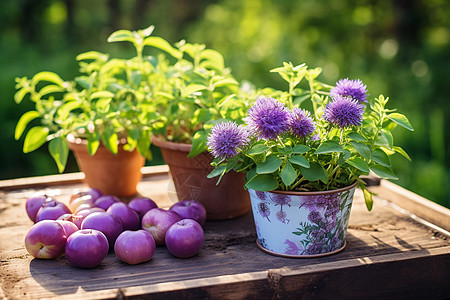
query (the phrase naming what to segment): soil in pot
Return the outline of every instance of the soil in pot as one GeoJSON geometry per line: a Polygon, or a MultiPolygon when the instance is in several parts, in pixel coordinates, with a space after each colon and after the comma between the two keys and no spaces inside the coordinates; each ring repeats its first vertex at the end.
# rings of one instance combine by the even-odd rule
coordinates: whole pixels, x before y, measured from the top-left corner
{"type": "Polygon", "coordinates": [[[135,150],[131,152],[123,150],[120,145],[117,155],[110,152],[105,146],[101,144],[94,156],[90,156],[87,150],[86,145],[87,141],[82,139],[68,137],[69,147],[73,152],[77,161],[79,168],[85,175],[85,180],[89,187],[99,189],[103,194],[121,197],[134,196],[137,192],[137,183],[142,179],[141,169],[145,163],[145,159],[135,150]]]}
{"type": "Polygon", "coordinates": [[[224,175],[219,185],[216,185],[217,178],[208,179],[207,175],[214,169],[210,164],[213,158],[209,153],[203,153],[193,158],[186,158],[191,148],[190,144],[167,142],[157,138],[153,138],[152,143],[160,148],[165,162],[169,167],[171,175],[179,201],[186,200],[197,200],[206,208],[208,220],[222,220],[234,218],[246,214],[250,209],[250,201],[248,193],[243,187],[244,185],[245,174],[232,171],[224,175]]]}

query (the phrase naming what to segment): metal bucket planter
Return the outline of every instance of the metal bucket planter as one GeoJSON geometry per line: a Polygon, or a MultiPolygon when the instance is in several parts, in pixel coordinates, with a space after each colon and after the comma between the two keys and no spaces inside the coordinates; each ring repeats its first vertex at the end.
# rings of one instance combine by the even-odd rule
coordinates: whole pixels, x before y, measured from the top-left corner
{"type": "Polygon", "coordinates": [[[357,182],[349,186],[338,190],[318,192],[288,192],[282,191],[262,192],[249,189],[251,202],[257,235],[257,245],[264,251],[274,255],[290,257],[319,257],[333,254],[343,250],[346,245],[346,234],[353,198],[357,182]]]}

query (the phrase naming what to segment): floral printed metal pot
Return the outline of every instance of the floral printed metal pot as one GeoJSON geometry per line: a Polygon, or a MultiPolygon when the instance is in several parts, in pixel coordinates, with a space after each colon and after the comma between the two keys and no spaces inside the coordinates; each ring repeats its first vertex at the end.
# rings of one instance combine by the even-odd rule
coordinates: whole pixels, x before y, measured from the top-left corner
{"type": "Polygon", "coordinates": [[[319,257],[334,254],[344,249],[346,245],[346,234],[353,198],[357,182],[349,186],[338,190],[315,192],[288,192],[282,191],[262,192],[249,189],[250,196],[257,235],[257,245],[264,251],[274,255],[290,257],[319,257]]]}

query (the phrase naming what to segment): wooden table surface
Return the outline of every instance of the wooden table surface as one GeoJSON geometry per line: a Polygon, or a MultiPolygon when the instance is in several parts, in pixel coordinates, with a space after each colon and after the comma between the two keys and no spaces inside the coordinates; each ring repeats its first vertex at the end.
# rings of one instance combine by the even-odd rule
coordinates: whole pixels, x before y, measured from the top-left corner
{"type": "MultiPolygon", "coordinates": [[[[133,266],[122,263],[112,252],[96,269],[80,269],[70,266],[64,257],[53,260],[41,260],[32,258],[24,248],[24,236],[32,223],[25,213],[25,199],[36,193],[46,193],[64,202],[68,202],[70,195],[79,189],[88,188],[82,181],[83,174],[70,174],[0,181],[0,278],[1,282],[0,299],[39,299],[46,298],[79,299],[149,298],[154,299],[401,299],[450,299],[450,211],[386,181],[372,189],[378,193],[371,213],[366,210],[361,191],[356,192],[348,230],[346,249],[338,254],[321,258],[309,259],[284,258],[270,255],[258,249],[255,242],[256,235],[251,213],[233,220],[221,221],[208,221],[205,225],[205,243],[200,253],[192,258],[180,259],[173,257],[165,247],[157,247],[154,257],[149,262],[133,266]]],[[[154,199],[160,207],[169,207],[173,202],[166,166],[143,168],[144,177],[137,187],[140,194],[154,199]]]]}

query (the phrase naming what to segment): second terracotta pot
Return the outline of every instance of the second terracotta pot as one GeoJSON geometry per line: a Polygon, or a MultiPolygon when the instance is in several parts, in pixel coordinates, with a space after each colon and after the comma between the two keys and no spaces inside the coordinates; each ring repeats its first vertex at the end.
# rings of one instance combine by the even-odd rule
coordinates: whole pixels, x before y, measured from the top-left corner
{"type": "Polygon", "coordinates": [[[145,163],[145,159],[135,150],[131,152],[123,150],[120,145],[117,155],[110,152],[105,146],[101,144],[94,156],[90,156],[87,150],[86,144],[86,140],[69,137],[68,140],[70,149],[74,154],[80,169],[85,175],[85,180],[89,187],[99,189],[103,194],[121,197],[134,196],[137,192],[137,185],[142,177],[141,169],[145,163]]]}
{"type": "Polygon", "coordinates": [[[187,144],[168,142],[157,138],[153,138],[152,143],[160,148],[164,160],[169,167],[179,201],[186,200],[195,200],[200,202],[206,208],[208,220],[222,220],[234,218],[246,214],[251,208],[248,192],[243,189],[244,184],[245,174],[232,171],[224,175],[219,185],[216,185],[217,177],[209,179],[206,176],[214,169],[210,164],[213,158],[209,153],[203,153],[193,158],[186,158],[191,149],[191,145],[187,144]]]}

